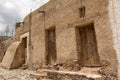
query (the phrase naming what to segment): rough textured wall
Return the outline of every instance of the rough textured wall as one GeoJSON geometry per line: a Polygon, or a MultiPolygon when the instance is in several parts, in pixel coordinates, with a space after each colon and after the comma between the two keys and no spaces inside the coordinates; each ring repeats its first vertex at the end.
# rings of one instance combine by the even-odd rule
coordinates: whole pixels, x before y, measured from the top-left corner
{"type": "Polygon", "coordinates": [[[120,1],[118,0],[109,0],[109,5],[108,10],[109,8],[109,14],[111,25],[113,37],[114,43],[114,47],[116,51],[117,55],[118,63],[118,75],[120,80],[120,53],[119,55],[120,49],[120,33],[119,35],[120,31],[120,1]]]}
{"type": "Polygon", "coordinates": [[[0,42],[4,41],[4,40],[8,39],[8,37],[4,36],[0,36],[0,42]]]}
{"type": "Polygon", "coordinates": [[[0,42],[0,61],[1,63],[4,56],[6,51],[11,44],[13,40],[11,39],[13,38],[10,38],[4,41],[0,42]]]}
{"type": "MultiPolygon", "coordinates": [[[[38,9],[32,13],[32,42],[33,52],[32,59],[33,63],[38,64],[44,64],[45,60],[45,29],[48,29],[54,26],[56,27],[56,31],[57,57],[57,63],[64,63],[71,60],[77,60],[77,53],[78,55],[76,43],[75,27],[85,25],[90,23],[94,23],[95,30],[97,39],[97,43],[98,53],[100,58],[101,66],[102,66],[101,73],[102,74],[108,79],[112,79],[116,80],[117,70],[117,62],[116,53],[114,47],[113,41],[112,32],[110,25],[109,16],[108,4],[109,4],[108,0],[88,0],[83,3],[83,5],[85,5],[86,10],[86,14],[84,18],[84,19],[79,17],[79,9],[81,5],[80,4],[79,0],[51,0],[50,2],[38,9]],[[45,17],[44,19],[44,14],[38,12],[44,10],[45,12],[45,17]]],[[[25,25],[23,26],[29,26],[29,15],[24,19],[25,25]]]]}
{"type": "Polygon", "coordinates": [[[11,64],[10,69],[15,69],[16,67],[16,69],[20,67],[24,64],[25,64],[25,49],[22,43],[21,42],[17,48],[15,53],[16,53],[14,56],[13,62],[11,64]]]}
{"type": "Polygon", "coordinates": [[[16,23],[15,35],[13,39],[15,41],[20,41],[20,39],[21,35],[28,32],[29,27],[27,26],[24,27],[25,21],[24,23],[22,22],[18,22],[20,23],[16,23]]]}
{"type": "Polygon", "coordinates": [[[15,43],[12,43],[8,49],[7,48],[6,54],[3,59],[1,65],[3,68],[10,69],[14,69],[19,67],[24,63],[25,63],[24,59],[25,61],[25,53],[24,55],[25,51],[25,50],[22,44],[23,43],[17,42],[13,42],[15,43]]]}

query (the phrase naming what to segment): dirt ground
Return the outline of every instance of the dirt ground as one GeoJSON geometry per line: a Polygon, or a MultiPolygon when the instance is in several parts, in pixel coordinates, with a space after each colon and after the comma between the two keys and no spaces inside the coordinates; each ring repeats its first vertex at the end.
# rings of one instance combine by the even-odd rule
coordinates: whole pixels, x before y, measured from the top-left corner
{"type": "MultiPolygon", "coordinates": [[[[99,68],[90,69],[88,68],[84,68],[80,71],[77,72],[63,71],[47,70],[40,70],[36,71],[22,70],[20,69],[8,70],[1,68],[0,69],[0,80],[72,80],[72,79],[67,78],[68,76],[66,78],[66,75],[73,75],[75,76],[76,74],[79,75],[84,75],[85,77],[85,75],[89,77],[96,77],[99,76],[97,77],[101,76],[95,71],[99,70],[99,68]],[[59,76],[62,76],[62,79],[55,79],[53,78],[54,77],[56,76],[57,76],[57,78],[59,73],[59,76]],[[46,72],[50,73],[50,74],[49,76],[46,72]],[[52,75],[53,77],[52,76],[53,79],[50,78],[52,75]],[[87,75],[86,73],[87,71],[87,75]]],[[[89,80],[90,79],[86,79],[84,80],[89,80]]],[[[85,79],[81,79],[83,80],[85,79]]]]}
{"type": "Polygon", "coordinates": [[[32,74],[36,73],[34,71],[24,70],[17,69],[13,70],[8,70],[0,68],[0,80],[49,80],[51,79],[47,79],[43,78],[41,79],[32,75],[32,74]]]}

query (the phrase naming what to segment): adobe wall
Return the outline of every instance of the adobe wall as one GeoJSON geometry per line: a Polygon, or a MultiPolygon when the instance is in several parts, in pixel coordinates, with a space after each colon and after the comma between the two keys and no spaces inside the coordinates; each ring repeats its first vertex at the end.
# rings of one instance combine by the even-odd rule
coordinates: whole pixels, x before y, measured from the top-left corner
{"type": "Polygon", "coordinates": [[[13,38],[14,41],[20,41],[20,39],[21,35],[27,33],[29,29],[29,26],[26,26],[24,27],[25,22],[20,22],[16,23],[16,24],[15,28],[16,26],[15,32],[15,36],[13,38]]]}
{"type": "Polygon", "coordinates": [[[118,70],[119,80],[120,78],[120,52],[119,54],[120,50],[120,33],[119,35],[120,31],[120,1],[118,0],[109,0],[109,7],[108,5],[109,13],[110,20],[111,24],[110,22],[111,26],[113,36],[112,34],[114,42],[114,49],[116,50],[118,62],[118,70]]]}
{"type": "MultiPolygon", "coordinates": [[[[84,4],[86,8],[86,15],[84,19],[79,17],[79,11],[80,5],[79,0],[52,0],[46,4],[32,13],[32,31],[31,35],[32,39],[33,55],[29,55],[33,57],[32,58],[33,63],[36,64],[41,65],[39,64],[44,64],[45,60],[45,29],[49,29],[49,28],[54,26],[56,27],[56,31],[57,57],[57,63],[64,63],[68,62],[72,60],[77,60],[77,48],[76,44],[75,27],[78,26],[85,25],[94,22],[94,25],[97,39],[97,43],[98,51],[102,68],[100,72],[102,74],[108,79],[113,78],[116,80],[117,76],[117,60],[116,53],[114,47],[113,41],[112,32],[110,25],[111,25],[109,20],[108,9],[108,4],[109,4],[108,0],[88,0],[84,2],[84,4]],[[42,10],[46,11],[45,12],[45,19],[44,18],[44,14],[38,12],[42,10]],[[45,24],[44,23],[45,20],[45,24]]],[[[28,21],[29,23],[29,15],[24,19],[25,25],[23,26],[29,26],[28,21]]]]}
{"type": "Polygon", "coordinates": [[[8,38],[8,39],[1,42],[0,43],[0,64],[2,61],[6,51],[11,44],[12,44],[13,40],[12,38],[8,38]]]}

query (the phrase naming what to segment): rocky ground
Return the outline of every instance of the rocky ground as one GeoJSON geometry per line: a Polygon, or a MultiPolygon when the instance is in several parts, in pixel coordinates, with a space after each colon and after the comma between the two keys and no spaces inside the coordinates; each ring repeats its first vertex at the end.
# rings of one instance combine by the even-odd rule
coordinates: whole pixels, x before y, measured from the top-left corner
{"type": "MultiPolygon", "coordinates": [[[[31,71],[27,70],[16,69],[14,70],[8,70],[1,68],[0,69],[0,80],[92,80],[90,79],[92,78],[88,79],[87,77],[84,76],[93,77],[99,77],[99,75],[96,75],[96,72],[93,72],[99,69],[94,69],[92,70],[87,68],[86,70],[86,68],[82,70],[80,71],[82,72],[77,72],[63,71],[46,70],[31,71]],[[87,75],[86,73],[87,70],[87,75]],[[72,79],[73,78],[75,79],[72,79]]],[[[100,79],[92,79],[93,80],[102,80],[100,79]]]]}
{"type": "MultiPolygon", "coordinates": [[[[51,80],[43,77],[41,77],[41,78],[33,75],[36,73],[34,71],[24,70],[17,69],[15,70],[7,70],[0,68],[0,80],[51,80]]],[[[43,76],[40,74],[39,74],[39,75],[43,76]]],[[[44,75],[44,74],[43,73],[43,75],[44,75]]]]}

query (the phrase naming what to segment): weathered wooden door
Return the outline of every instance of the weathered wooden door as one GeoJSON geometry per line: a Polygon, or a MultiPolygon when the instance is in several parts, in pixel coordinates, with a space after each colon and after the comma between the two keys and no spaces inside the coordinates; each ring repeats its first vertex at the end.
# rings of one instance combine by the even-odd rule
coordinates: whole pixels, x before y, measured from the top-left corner
{"type": "Polygon", "coordinates": [[[47,51],[46,56],[46,64],[54,64],[56,61],[57,56],[56,51],[56,39],[55,28],[50,28],[52,29],[46,30],[46,53],[47,51]]]}
{"type": "Polygon", "coordinates": [[[94,26],[93,24],[85,26],[78,28],[79,27],[76,28],[77,42],[77,48],[79,53],[78,56],[80,64],[80,65],[85,66],[90,66],[88,67],[92,66],[90,67],[95,66],[100,66],[99,58],[97,50],[97,46],[96,37],[95,33],[94,26]]]}

